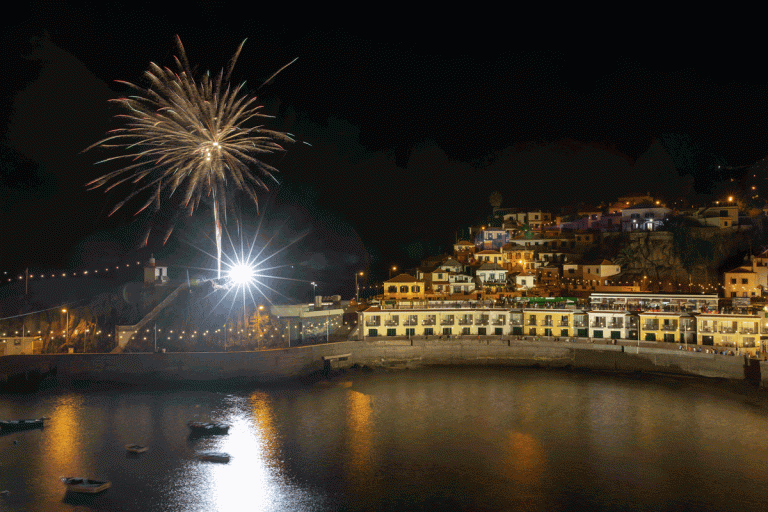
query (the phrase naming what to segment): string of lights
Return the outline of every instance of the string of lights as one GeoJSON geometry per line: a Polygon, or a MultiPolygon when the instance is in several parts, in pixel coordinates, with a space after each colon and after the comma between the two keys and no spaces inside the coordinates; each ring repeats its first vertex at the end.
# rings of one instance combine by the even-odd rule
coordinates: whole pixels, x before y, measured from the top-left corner
{"type": "MultiPolygon", "coordinates": [[[[139,260],[134,263],[133,262],[114,266],[114,267],[107,265],[97,268],[62,271],[49,272],[23,273],[16,276],[16,280],[33,279],[44,279],[59,278],[79,276],[83,277],[92,276],[101,273],[101,275],[108,273],[143,265],[139,260]]],[[[8,277],[8,271],[2,274],[8,283],[14,281],[14,277],[8,277]]]]}

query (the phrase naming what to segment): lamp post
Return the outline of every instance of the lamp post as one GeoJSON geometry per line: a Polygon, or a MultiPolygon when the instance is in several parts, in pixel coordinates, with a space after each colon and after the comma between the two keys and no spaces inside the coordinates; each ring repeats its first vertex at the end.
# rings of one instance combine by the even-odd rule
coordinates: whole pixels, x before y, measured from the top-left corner
{"type": "Polygon", "coordinates": [[[260,320],[261,312],[264,308],[263,304],[258,306],[257,315],[257,338],[259,349],[261,344],[260,322],[260,320]]]}
{"type": "Polygon", "coordinates": [[[392,274],[393,272],[397,271],[397,266],[392,266],[389,273],[389,277],[391,280],[392,274]]]}
{"type": "Polygon", "coordinates": [[[313,298],[312,296],[313,304],[316,296],[316,291],[317,285],[315,282],[311,282],[311,284],[313,287],[313,298]]]}
{"type": "Polygon", "coordinates": [[[66,309],[62,309],[62,313],[66,313],[66,318],[65,337],[65,342],[68,343],[68,310],[66,309]]]}
{"type": "Polygon", "coordinates": [[[356,296],[356,302],[359,303],[359,292],[358,279],[358,275],[362,277],[363,273],[362,271],[355,274],[355,278],[356,296]]]}

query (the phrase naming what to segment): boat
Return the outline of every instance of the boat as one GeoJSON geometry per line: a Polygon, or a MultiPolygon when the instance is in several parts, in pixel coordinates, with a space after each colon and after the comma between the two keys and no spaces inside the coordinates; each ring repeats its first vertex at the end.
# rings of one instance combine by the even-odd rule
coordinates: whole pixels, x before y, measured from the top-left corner
{"type": "Polygon", "coordinates": [[[46,417],[36,419],[12,420],[6,420],[0,421],[0,431],[5,432],[24,430],[44,427],[44,420],[50,419],[46,417]]]}
{"type": "Polygon", "coordinates": [[[200,435],[213,434],[228,434],[229,424],[217,423],[195,422],[191,421],[187,424],[192,434],[200,435]]]}
{"type": "Polygon", "coordinates": [[[222,452],[203,452],[198,455],[200,459],[206,461],[215,462],[226,463],[230,461],[230,455],[226,453],[222,452]]]}
{"type": "Polygon", "coordinates": [[[130,445],[126,445],[126,450],[129,452],[139,454],[137,453],[142,453],[148,450],[148,448],[149,447],[140,445],[134,444],[128,444],[130,445]]]}
{"type": "Polygon", "coordinates": [[[65,484],[67,490],[72,492],[93,494],[102,492],[111,487],[111,482],[107,481],[91,480],[91,479],[72,477],[61,477],[61,481],[65,484]]]}

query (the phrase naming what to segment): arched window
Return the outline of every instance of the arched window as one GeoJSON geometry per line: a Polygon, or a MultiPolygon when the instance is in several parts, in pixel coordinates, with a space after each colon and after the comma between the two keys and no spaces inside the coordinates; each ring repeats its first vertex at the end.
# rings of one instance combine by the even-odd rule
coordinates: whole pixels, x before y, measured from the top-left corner
{"type": "Polygon", "coordinates": [[[408,293],[408,286],[406,285],[404,285],[400,287],[400,293],[408,293]]]}

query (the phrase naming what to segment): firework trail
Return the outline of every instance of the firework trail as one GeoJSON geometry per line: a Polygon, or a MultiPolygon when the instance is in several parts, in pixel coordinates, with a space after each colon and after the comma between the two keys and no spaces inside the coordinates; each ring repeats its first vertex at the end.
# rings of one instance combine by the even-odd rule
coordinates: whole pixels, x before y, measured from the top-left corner
{"type": "MultiPolygon", "coordinates": [[[[232,70],[245,42],[241,43],[226,69],[222,69],[214,79],[206,72],[198,81],[194,77],[179,36],[176,36],[180,59],[175,57],[177,72],[151,64],[145,74],[152,85],[146,89],[128,82],[118,81],[135,90],[138,94],[112,100],[122,105],[128,113],[116,116],[125,121],[125,127],[110,131],[107,137],[84,150],[98,146],[106,148],[122,148],[125,153],[99,162],[120,161],[127,164],[118,170],[106,174],[87,184],[90,189],[106,186],[105,192],[127,181],[137,185],[134,191],[116,205],[111,215],[135,196],[147,190],[153,191],[136,215],[153,204],[156,211],[161,207],[161,191],[180,192],[183,206],[191,215],[204,195],[212,198],[218,259],[218,271],[221,276],[222,215],[226,224],[227,210],[234,211],[231,194],[236,190],[242,192],[258,206],[257,189],[269,190],[260,177],[275,179],[272,173],[278,170],[258,159],[259,155],[285,150],[280,143],[293,142],[291,137],[281,132],[265,129],[262,125],[246,126],[261,118],[270,117],[259,112],[261,105],[256,104],[256,97],[241,94],[244,83],[234,87],[229,82],[232,70]],[[259,176],[252,173],[251,167],[259,171],[259,176]]],[[[264,84],[268,83],[295,59],[270,77],[264,84]]]]}

